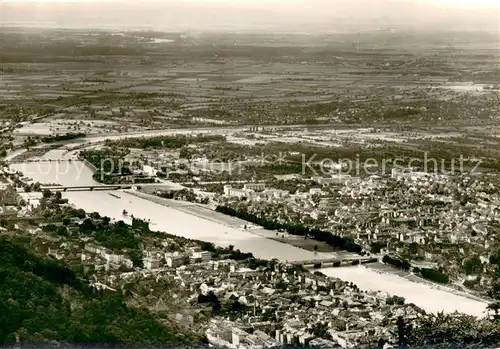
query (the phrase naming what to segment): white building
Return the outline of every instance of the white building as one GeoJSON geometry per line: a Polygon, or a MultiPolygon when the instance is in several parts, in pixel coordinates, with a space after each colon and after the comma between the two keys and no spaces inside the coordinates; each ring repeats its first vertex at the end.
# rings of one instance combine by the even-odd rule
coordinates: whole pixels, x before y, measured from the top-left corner
{"type": "Polygon", "coordinates": [[[209,262],[211,259],[211,253],[207,251],[201,251],[199,252],[195,252],[192,254],[192,258],[196,260],[200,260],[203,262],[209,262]]]}
{"type": "Polygon", "coordinates": [[[249,191],[244,189],[239,189],[233,188],[229,185],[225,185],[224,188],[224,195],[228,197],[236,197],[241,198],[249,195],[249,191]]]}
{"type": "Polygon", "coordinates": [[[243,189],[248,190],[257,191],[261,191],[265,190],[266,186],[266,184],[264,183],[245,183],[243,189]]]}
{"type": "Polygon", "coordinates": [[[333,176],[328,178],[320,177],[312,177],[311,179],[317,183],[322,185],[339,184],[345,184],[349,181],[352,180],[352,176],[347,174],[337,174],[335,175],[331,175],[333,176]]]}
{"type": "Polygon", "coordinates": [[[143,259],[143,262],[144,268],[151,270],[160,268],[161,264],[161,259],[153,257],[147,257],[143,259]]]}
{"type": "Polygon", "coordinates": [[[320,195],[322,194],[322,190],[319,188],[312,188],[309,190],[309,194],[312,196],[313,195],[320,195]]]}
{"type": "Polygon", "coordinates": [[[143,165],[142,169],[143,173],[149,176],[156,176],[158,170],[153,167],[149,165],[143,165]]]}
{"type": "Polygon", "coordinates": [[[43,196],[44,195],[40,192],[30,192],[26,193],[21,193],[20,195],[27,204],[27,205],[33,207],[31,208],[35,208],[38,207],[43,196]]]}
{"type": "Polygon", "coordinates": [[[166,257],[166,263],[168,267],[172,268],[176,268],[183,265],[184,258],[185,257],[177,255],[179,256],[170,256],[166,257]]]}

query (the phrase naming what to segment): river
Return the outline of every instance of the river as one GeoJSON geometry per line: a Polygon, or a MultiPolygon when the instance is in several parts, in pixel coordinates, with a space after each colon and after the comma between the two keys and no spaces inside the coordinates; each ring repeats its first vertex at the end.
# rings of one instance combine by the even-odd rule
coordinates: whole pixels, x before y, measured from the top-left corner
{"type": "MultiPolygon", "coordinates": [[[[88,212],[97,212],[101,215],[130,223],[130,218],[122,215],[124,209],[130,214],[149,221],[151,229],[189,238],[207,241],[222,246],[232,245],[245,252],[250,252],[259,258],[270,259],[274,258],[283,261],[303,260],[329,256],[326,254],[320,255],[240,229],[171,208],[163,206],[121,191],[113,192],[114,197],[107,191],[87,192],[64,192],[63,197],[76,206],[88,212]]],[[[325,268],[320,270],[326,275],[355,283],[363,290],[378,290],[404,297],[408,301],[430,312],[452,312],[457,311],[476,316],[483,315],[487,304],[425,285],[416,283],[395,275],[381,274],[371,269],[360,266],[359,267],[325,268]]],[[[62,185],[97,185],[92,176],[92,171],[80,161],[71,162],[33,163],[12,164],[11,167],[40,183],[56,183],[62,185]]],[[[74,158],[75,154],[61,150],[47,152],[43,157],[47,159],[63,159],[74,158]]]]}
{"type": "Polygon", "coordinates": [[[422,284],[407,280],[399,276],[385,273],[378,273],[368,267],[360,266],[354,267],[332,268],[321,269],[322,273],[328,276],[335,277],[356,284],[360,289],[372,291],[382,291],[404,297],[407,303],[413,303],[429,312],[440,312],[451,313],[456,311],[479,317],[483,317],[488,304],[456,294],[438,289],[427,284],[422,284]]]}
{"type": "MultiPolygon", "coordinates": [[[[123,209],[135,217],[150,221],[151,229],[189,238],[211,242],[221,246],[232,246],[245,252],[252,252],[256,257],[266,259],[276,258],[283,261],[301,260],[318,258],[317,254],[290,245],[267,239],[247,231],[205,219],[168,207],[163,206],[127,193],[123,191],[114,191],[112,196],[109,191],[90,191],[86,192],[63,192],[63,197],[68,199],[70,203],[89,212],[97,211],[101,215],[130,223],[130,218],[123,215],[123,209]]],[[[99,185],[92,177],[92,172],[82,161],[73,161],[71,162],[39,162],[12,164],[12,168],[19,171],[36,182],[66,185],[99,185]]],[[[68,157],[63,151],[58,150],[46,153],[44,158],[58,159],[68,157]]],[[[324,259],[329,257],[323,254],[324,259]]]]}

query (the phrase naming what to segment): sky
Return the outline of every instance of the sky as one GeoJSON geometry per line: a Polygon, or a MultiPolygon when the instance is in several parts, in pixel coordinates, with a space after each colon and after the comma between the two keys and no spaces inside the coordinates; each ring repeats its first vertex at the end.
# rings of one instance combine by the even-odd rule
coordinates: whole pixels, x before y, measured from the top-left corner
{"type": "Polygon", "coordinates": [[[457,29],[486,27],[498,32],[500,27],[500,0],[0,0],[0,20],[1,24],[18,23],[43,23],[57,27],[87,27],[91,26],[128,28],[145,26],[154,29],[170,30],[217,27],[232,28],[256,28],[273,27],[294,28],[317,26],[333,26],[337,28],[361,26],[388,26],[420,28],[453,27],[457,29]]]}
{"type": "MultiPolygon", "coordinates": [[[[499,0],[402,0],[400,1],[411,3],[416,3],[447,7],[470,8],[494,8],[498,9],[499,5],[499,0]]],[[[169,3],[173,2],[178,3],[213,3],[248,4],[280,4],[301,3],[305,5],[309,5],[312,3],[318,3],[318,0],[201,0],[148,0],[147,2],[169,3]]],[[[4,3],[67,3],[71,2],[76,3],[98,3],[109,2],[113,3],[128,2],[135,2],[138,0],[3,0],[4,3]]],[[[327,0],[328,3],[333,4],[338,1],[334,0],[327,0]]],[[[384,3],[384,0],[376,0],[380,3],[384,3]]]]}

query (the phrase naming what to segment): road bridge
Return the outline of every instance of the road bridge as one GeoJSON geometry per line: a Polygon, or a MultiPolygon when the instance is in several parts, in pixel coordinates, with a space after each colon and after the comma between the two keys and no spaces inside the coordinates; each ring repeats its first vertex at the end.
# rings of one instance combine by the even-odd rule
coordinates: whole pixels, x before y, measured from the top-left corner
{"type": "Polygon", "coordinates": [[[323,268],[330,267],[338,267],[348,265],[365,264],[378,262],[378,258],[374,257],[366,256],[350,256],[348,257],[336,257],[325,259],[304,260],[300,261],[295,261],[291,263],[294,265],[299,265],[305,267],[323,268]]]}
{"type": "Polygon", "coordinates": [[[74,161],[77,162],[80,160],[64,159],[26,159],[24,160],[13,160],[9,161],[9,164],[29,163],[70,163],[74,161]]]}
{"type": "Polygon", "coordinates": [[[58,191],[64,191],[62,192],[71,191],[96,191],[111,190],[132,189],[134,186],[134,184],[118,184],[114,185],[93,185],[71,186],[41,186],[41,190],[58,191]]]}
{"type": "Polygon", "coordinates": [[[107,184],[85,185],[74,185],[60,186],[41,186],[41,190],[58,191],[93,191],[114,190],[131,189],[135,189],[139,190],[145,188],[155,188],[170,187],[170,184],[156,183],[149,183],[141,184],[107,184]]]}
{"type": "Polygon", "coordinates": [[[183,185],[200,185],[221,184],[228,185],[231,184],[250,184],[261,183],[265,183],[267,182],[263,180],[257,181],[239,180],[235,180],[231,181],[198,181],[180,182],[176,184],[183,185]]]}

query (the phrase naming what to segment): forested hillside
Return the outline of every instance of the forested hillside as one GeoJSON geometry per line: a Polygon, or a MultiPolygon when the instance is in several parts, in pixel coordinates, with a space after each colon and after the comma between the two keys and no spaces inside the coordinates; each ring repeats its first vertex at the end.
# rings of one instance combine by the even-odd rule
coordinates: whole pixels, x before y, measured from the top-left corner
{"type": "Polygon", "coordinates": [[[86,343],[168,344],[174,345],[200,343],[200,338],[171,327],[159,323],[155,316],[145,309],[128,308],[121,295],[99,292],[89,287],[86,280],[58,261],[42,259],[30,253],[25,247],[17,245],[2,236],[0,243],[0,345],[16,341],[16,335],[24,342],[63,341],[86,343]]]}

